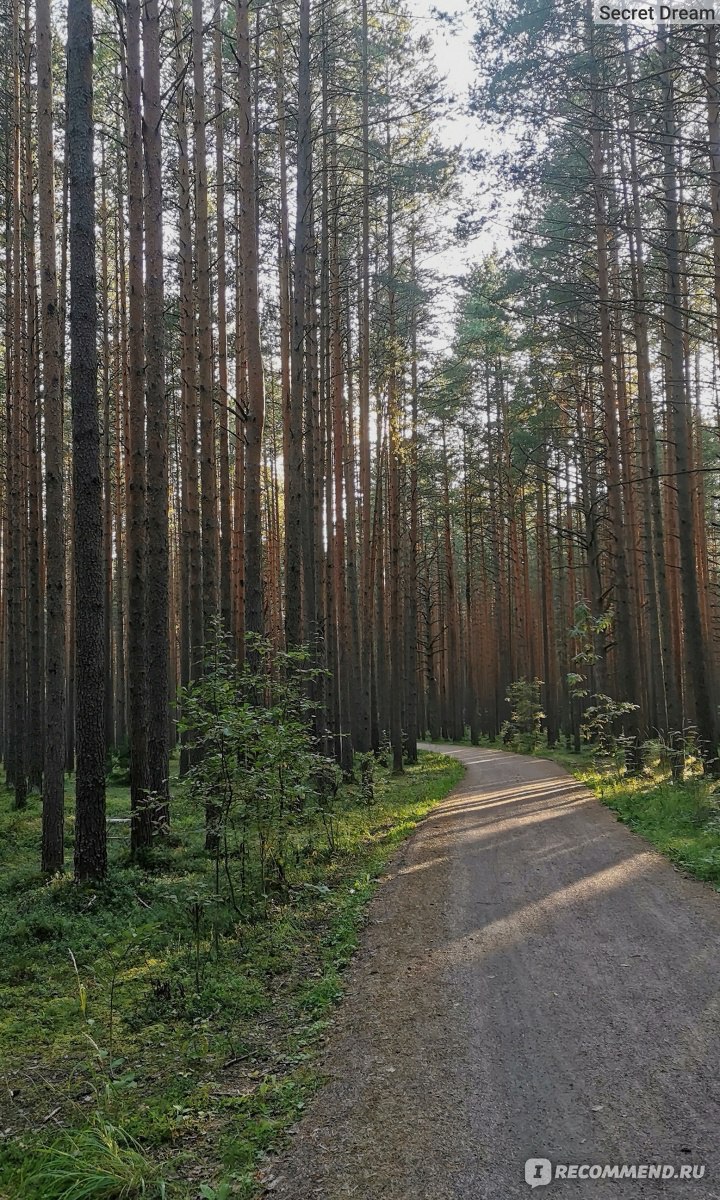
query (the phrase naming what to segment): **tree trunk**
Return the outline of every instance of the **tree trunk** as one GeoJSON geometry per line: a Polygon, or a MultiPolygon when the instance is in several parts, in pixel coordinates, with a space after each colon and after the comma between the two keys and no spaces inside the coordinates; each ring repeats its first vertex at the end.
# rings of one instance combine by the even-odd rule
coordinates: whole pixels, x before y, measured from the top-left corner
{"type": "Polygon", "coordinates": [[[39,215],[45,447],[46,597],[46,710],[43,796],[42,869],[49,872],[61,870],[64,860],[65,675],[65,527],[63,493],[63,434],[64,418],[61,386],[60,339],[57,278],[53,138],[52,48],[50,0],[37,0],[36,18],[38,91],[37,141],[38,145],[38,209],[39,215]]]}
{"type": "Polygon", "coordinates": [[[127,73],[126,133],[128,178],[129,314],[128,354],[129,370],[129,472],[127,530],[128,576],[128,654],[131,785],[131,849],[133,854],[152,842],[152,821],[148,798],[147,725],[146,552],[146,462],[143,246],[143,160],[140,59],[141,0],[128,0],[126,29],[127,73]]]}
{"type": "Polygon", "coordinates": [[[224,634],[229,634],[232,627],[232,595],[231,562],[232,538],[231,519],[229,442],[229,404],[227,350],[226,272],[225,267],[226,243],[225,218],[225,147],[223,110],[225,103],[223,69],[222,5],[218,3],[216,11],[214,41],[214,84],[215,92],[216,192],[217,327],[219,454],[220,506],[220,610],[224,634]]]}
{"type": "Polygon", "coordinates": [[[260,336],[258,300],[258,255],[255,182],[256,174],[248,11],[248,0],[237,0],[238,119],[239,123],[238,140],[240,198],[240,225],[243,247],[244,318],[247,360],[248,407],[246,425],[245,491],[245,625],[247,633],[262,634],[264,630],[263,607],[263,571],[261,498],[262,442],[264,418],[264,383],[260,336]]]}
{"type": "Polygon", "coordinates": [[[289,427],[289,443],[285,505],[286,566],[286,639],[288,646],[299,645],[303,639],[302,552],[304,504],[311,502],[304,494],[303,477],[303,420],[305,396],[305,327],[309,244],[312,219],[312,149],[310,71],[310,0],[300,0],[298,59],[297,160],[297,180],[294,258],[294,282],[292,304],[291,377],[289,427]]]}
{"type": "Polygon", "coordinates": [[[677,189],[675,102],[673,77],[674,63],[669,35],[661,28],[659,43],[661,56],[663,99],[663,194],[666,232],[665,265],[664,325],[669,354],[666,366],[671,429],[674,446],[674,461],[679,533],[685,657],[688,669],[687,677],[694,694],[694,704],[699,744],[707,766],[713,773],[717,773],[717,719],[703,634],[697,567],[693,537],[693,486],[691,474],[691,408],[686,386],[683,342],[681,266],[679,244],[679,219],[677,189]]]}
{"type": "Polygon", "coordinates": [[[145,168],[145,383],[147,414],[147,579],[146,583],[147,735],[148,788],[152,799],[152,819],[156,828],[166,828],[169,818],[169,527],[168,408],[165,375],[165,343],[162,156],[161,130],[162,110],[160,86],[160,33],[159,0],[144,0],[143,15],[144,116],[143,125],[145,168]]]}
{"type": "Polygon", "coordinates": [[[93,21],[91,0],[69,0],[67,95],[70,216],[70,307],[75,566],[76,628],[77,756],[75,843],[75,874],[79,881],[106,875],[104,680],[103,675],[104,619],[102,505],[99,409],[97,391],[97,308],[95,258],[95,206],[93,110],[93,21]]]}
{"type": "Polygon", "coordinates": [[[206,108],[203,37],[204,29],[202,0],[192,0],[192,41],[194,96],[194,143],[197,282],[197,369],[200,419],[202,558],[203,634],[205,652],[209,649],[214,625],[218,615],[218,533],[217,488],[213,394],[212,335],[210,295],[210,270],[206,130],[206,108]]]}

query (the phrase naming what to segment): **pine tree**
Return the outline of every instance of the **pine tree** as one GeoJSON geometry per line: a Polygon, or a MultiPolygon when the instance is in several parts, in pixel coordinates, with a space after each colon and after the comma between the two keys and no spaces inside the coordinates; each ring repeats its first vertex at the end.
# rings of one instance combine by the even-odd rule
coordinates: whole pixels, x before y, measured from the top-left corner
{"type": "Polygon", "coordinates": [[[105,749],[103,656],[104,634],[104,571],[99,407],[97,389],[97,310],[95,248],[95,203],[93,95],[93,14],[90,0],[69,0],[67,93],[70,218],[70,360],[73,440],[76,633],[77,758],[76,777],[75,869],[77,879],[102,878],[108,869],[105,818],[105,749]]]}

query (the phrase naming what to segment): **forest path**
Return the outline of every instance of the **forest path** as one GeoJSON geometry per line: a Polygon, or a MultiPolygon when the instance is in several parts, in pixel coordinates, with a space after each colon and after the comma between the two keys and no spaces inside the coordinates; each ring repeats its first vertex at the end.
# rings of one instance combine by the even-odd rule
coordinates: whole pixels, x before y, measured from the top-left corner
{"type": "Polygon", "coordinates": [[[436,746],[466,764],[464,781],[427,819],[394,860],[372,904],[362,946],[347,976],[347,997],[339,1009],[323,1067],[329,1081],[311,1102],[286,1157],[273,1165],[270,1194],[296,1200],[508,1200],[534,1194],[524,1181],[524,1160],[537,1156],[563,1163],[705,1163],[703,1181],[554,1181],[543,1195],[581,1198],[663,1196],[716,1200],[720,1195],[720,898],[708,887],[682,876],[559,767],[551,762],[490,750],[436,746]]]}

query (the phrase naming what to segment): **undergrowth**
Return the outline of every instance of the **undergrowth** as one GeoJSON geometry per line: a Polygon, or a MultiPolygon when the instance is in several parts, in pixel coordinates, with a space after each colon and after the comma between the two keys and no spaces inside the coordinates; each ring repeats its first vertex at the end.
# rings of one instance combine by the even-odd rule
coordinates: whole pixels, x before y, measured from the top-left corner
{"type": "MultiPolygon", "coordinates": [[[[333,849],[321,837],[296,845],[288,895],[271,899],[263,919],[238,913],[231,904],[214,897],[201,820],[179,792],[173,806],[171,836],[141,867],[128,861],[125,849],[129,800],[126,785],[109,788],[108,805],[114,836],[110,877],[101,885],[77,886],[67,877],[43,880],[35,866],[40,827],[40,800],[34,795],[21,813],[12,811],[10,794],[0,792],[0,1084],[0,1200],[112,1200],[142,1196],[181,1200],[247,1200],[258,1192],[258,1165],[300,1113],[318,1080],[314,1063],[333,1007],[342,992],[342,973],[355,947],[366,904],[392,851],[462,775],[460,763],[437,754],[426,754],[399,779],[381,768],[370,797],[363,781],[342,787],[335,807],[333,849]]],[[[69,796],[69,834],[72,830],[72,800],[69,796]]]]}

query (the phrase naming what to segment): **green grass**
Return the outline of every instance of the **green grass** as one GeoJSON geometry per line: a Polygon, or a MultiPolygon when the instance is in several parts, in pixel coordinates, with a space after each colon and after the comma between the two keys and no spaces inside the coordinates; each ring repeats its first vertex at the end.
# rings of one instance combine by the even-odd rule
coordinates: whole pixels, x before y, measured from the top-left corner
{"type": "MultiPolygon", "coordinates": [[[[40,827],[40,799],[32,797],[24,813],[12,812],[10,795],[0,792],[0,1085],[0,1200],[106,1200],[143,1195],[178,1200],[249,1198],[256,1194],[258,1164],[298,1116],[318,1082],[315,1064],[323,1034],[343,987],[342,974],[356,946],[366,905],[393,850],[462,776],[461,764],[442,755],[426,754],[399,779],[382,770],[373,805],[366,804],[355,786],[344,787],[339,804],[336,851],[331,855],[319,840],[299,847],[289,896],[271,902],[266,920],[241,919],[230,905],[211,901],[212,883],[198,817],[179,795],[174,803],[172,835],[162,853],[143,868],[126,861],[127,825],[114,825],[111,874],[103,885],[79,887],[68,878],[43,879],[37,868],[40,827]]],[[[109,816],[128,816],[128,788],[113,786],[108,791],[109,816]]]]}
{"type": "MultiPolygon", "coordinates": [[[[104,1122],[99,1121],[94,1125],[75,1134],[66,1133],[48,1146],[41,1148],[20,1184],[20,1195],[42,1195],[45,1200],[112,1200],[116,1197],[148,1194],[157,1181],[138,1145],[123,1132],[104,1122]]],[[[162,1193],[159,1184],[153,1188],[158,1195],[162,1193]]]]}

